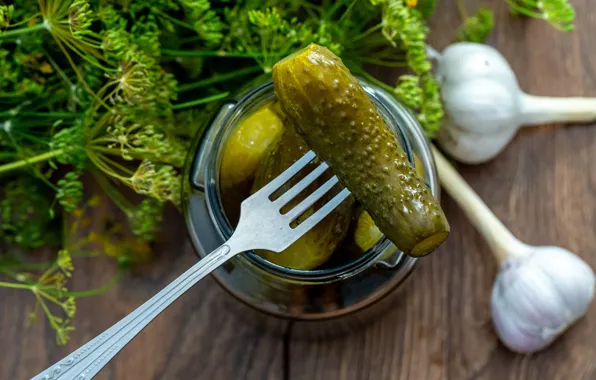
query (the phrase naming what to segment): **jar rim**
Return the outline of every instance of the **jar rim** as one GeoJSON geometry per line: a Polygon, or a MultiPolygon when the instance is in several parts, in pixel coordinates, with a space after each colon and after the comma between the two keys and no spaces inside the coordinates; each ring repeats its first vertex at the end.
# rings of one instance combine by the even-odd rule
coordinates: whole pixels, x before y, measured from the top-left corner
{"type": "MultiPolygon", "coordinates": [[[[233,229],[224,211],[219,182],[220,166],[224,143],[226,139],[242,119],[265,103],[275,98],[272,81],[268,81],[243,95],[234,106],[234,110],[223,119],[221,125],[213,141],[214,150],[209,156],[206,163],[205,178],[205,198],[210,217],[221,237],[227,240],[233,234],[233,229]]],[[[288,268],[273,263],[261,257],[253,251],[244,252],[240,255],[245,257],[250,263],[272,275],[282,277],[286,280],[307,283],[350,277],[365,270],[374,264],[393,244],[383,235],[374,246],[370,248],[359,257],[346,263],[329,268],[304,270],[288,268]]],[[[386,91],[368,83],[364,78],[359,78],[364,88],[375,103],[394,131],[411,164],[415,165],[414,154],[409,140],[401,123],[383,103],[391,99],[387,93],[382,97],[378,97],[380,91],[386,91]]],[[[400,255],[400,261],[409,260],[412,267],[417,259],[409,257],[398,251],[395,255],[400,255]]],[[[410,119],[401,121],[419,124],[416,119],[400,104],[401,111],[407,112],[410,119]]],[[[432,185],[437,185],[431,182],[431,190],[435,190],[432,185]]]]}

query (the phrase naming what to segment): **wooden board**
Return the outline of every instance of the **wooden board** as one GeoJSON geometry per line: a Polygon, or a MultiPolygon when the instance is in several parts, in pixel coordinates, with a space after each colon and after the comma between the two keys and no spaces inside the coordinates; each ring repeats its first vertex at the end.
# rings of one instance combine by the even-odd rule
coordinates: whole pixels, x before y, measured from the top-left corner
{"type": "MultiPolygon", "coordinates": [[[[550,349],[529,357],[513,354],[501,346],[493,332],[490,319],[489,296],[497,267],[487,246],[451,199],[444,194],[443,203],[453,231],[447,242],[438,252],[427,258],[407,286],[404,297],[391,312],[363,331],[339,340],[313,343],[294,342],[290,349],[290,378],[294,380],[348,379],[352,380],[383,379],[418,380],[595,379],[596,373],[596,306],[550,349]]],[[[490,163],[473,167],[460,165],[458,169],[501,220],[521,239],[531,244],[560,245],[577,253],[591,265],[596,265],[596,201],[596,172],[592,163],[596,161],[596,128],[592,126],[546,127],[523,130],[503,153],[490,163]]],[[[488,42],[499,49],[510,62],[524,90],[535,95],[556,96],[596,96],[596,86],[594,38],[596,10],[588,0],[573,0],[577,13],[577,32],[570,34],[559,33],[542,21],[512,18],[503,0],[491,0],[482,2],[495,11],[495,29],[488,42]]],[[[438,49],[444,48],[450,41],[460,21],[454,0],[442,0],[432,21],[433,29],[431,44],[438,49]]],[[[480,1],[465,1],[468,12],[473,13],[480,1]]]]}
{"type": "MultiPolygon", "coordinates": [[[[232,379],[278,380],[282,378],[282,341],[276,337],[264,336],[250,325],[244,324],[228,310],[223,302],[224,291],[209,277],[190,290],[159,316],[128,345],[98,374],[97,379],[232,379]]],[[[159,256],[149,265],[143,266],[124,276],[117,285],[101,296],[82,298],[77,301],[77,315],[74,322],[76,328],[69,343],[63,347],[56,347],[54,331],[47,327],[45,321],[27,329],[24,324],[27,313],[33,310],[34,298],[30,292],[0,289],[0,380],[28,379],[67,355],[131,312],[191,266],[197,259],[191,248],[182,219],[171,211],[164,222],[165,232],[156,249],[159,256]]],[[[90,260],[75,259],[76,270],[72,283],[72,289],[91,289],[106,283],[116,271],[112,261],[95,258],[90,260]]],[[[113,210],[102,210],[98,214],[113,210]]],[[[102,215],[95,215],[97,221],[102,215]]]]}
{"type": "MultiPolygon", "coordinates": [[[[159,317],[128,346],[99,374],[98,379],[194,379],[225,380],[264,379],[321,380],[336,379],[359,380],[373,379],[426,380],[506,380],[595,379],[596,372],[596,307],[548,350],[528,357],[512,354],[499,343],[491,327],[488,302],[496,267],[487,246],[449,197],[444,196],[443,203],[454,231],[445,246],[424,261],[392,310],[363,330],[339,339],[313,342],[291,341],[287,353],[282,339],[264,335],[241,323],[227,311],[221,301],[222,292],[210,278],[196,286],[159,317]]],[[[458,169],[491,208],[515,234],[528,243],[560,245],[574,251],[596,268],[596,201],[592,198],[596,191],[596,129],[592,126],[545,127],[523,130],[505,151],[491,163],[473,167],[462,165],[458,169]]],[[[59,349],[55,345],[53,332],[43,323],[25,329],[24,322],[34,303],[31,294],[0,288],[0,379],[26,379],[58,360],[105,329],[139,305],[196,261],[185,235],[182,221],[170,215],[164,240],[160,244],[158,262],[124,277],[120,283],[103,296],[79,300],[75,331],[68,345],[59,349]]],[[[596,10],[589,0],[572,0],[577,10],[577,32],[569,34],[559,33],[542,21],[512,18],[502,0],[485,0],[484,4],[495,10],[495,30],[488,41],[505,55],[518,75],[522,88],[535,95],[564,96],[596,96],[596,61],[595,40],[596,10]]],[[[439,49],[447,46],[459,23],[455,0],[441,0],[433,21],[432,45],[439,49]]],[[[82,289],[100,285],[109,279],[114,270],[112,263],[94,261],[93,269],[83,260],[77,260],[78,271],[73,281],[74,288],[82,289]]],[[[471,14],[480,2],[468,0],[466,6],[471,14]]]]}

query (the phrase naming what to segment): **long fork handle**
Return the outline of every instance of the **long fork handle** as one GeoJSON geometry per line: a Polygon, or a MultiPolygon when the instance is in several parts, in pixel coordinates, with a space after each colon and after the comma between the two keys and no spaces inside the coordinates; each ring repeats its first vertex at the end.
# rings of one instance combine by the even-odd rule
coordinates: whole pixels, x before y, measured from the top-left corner
{"type": "Polygon", "coordinates": [[[32,380],[82,380],[91,379],[127,344],[159,314],[196,283],[238,253],[228,242],[221,246],[202,259],[162,290],[135,310],[101,334],[54,365],[32,378],[32,380]]]}

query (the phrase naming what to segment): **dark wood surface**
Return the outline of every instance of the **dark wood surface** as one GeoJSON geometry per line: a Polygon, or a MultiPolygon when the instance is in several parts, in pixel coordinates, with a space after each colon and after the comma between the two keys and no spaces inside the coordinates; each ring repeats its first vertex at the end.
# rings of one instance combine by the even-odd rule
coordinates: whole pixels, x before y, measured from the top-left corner
{"type": "MultiPolygon", "coordinates": [[[[497,268],[488,248],[452,200],[444,196],[443,203],[453,231],[445,245],[422,264],[404,290],[402,299],[383,317],[363,330],[339,339],[304,342],[267,336],[237,321],[221,304],[222,292],[210,278],[198,284],[160,316],[113,360],[99,375],[99,379],[288,379],[325,380],[329,379],[472,380],[596,379],[596,306],[548,350],[531,356],[515,355],[500,345],[491,327],[488,300],[497,268]]],[[[490,163],[473,167],[461,165],[459,170],[490,207],[519,238],[529,243],[561,245],[575,252],[596,268],[596,169],[596,130],[593,126],[548,126],[524,129],[503,153],[490,163]]],[[[76,321],[77,329],[66,347],[55,347],[53,332],[43,323],[27,328],[24,324],[26,314],[33,309],[33,296],[23,291],[0,289],[0,379],[26,379],[78,347],[137,307],[196,260],[185,234],[182,221],[173,214],[167,218],[167,232],[159,243],[157,264],[141,268],[123,278],[118,285],[102,296],[79,300],[76,321]]],[[[577,10],[577,31],[570,34],[559,33],[542,21],[517,19],[510,16],[502,0],[488,0],[483,3],[495,10],[495,29],[488,42],[505,54],[518,76],[522,88],[535,95],[566,96],[596,96],[596,7],[588,0],[572,0],[577,10]]],[[[433,21],[432,45],[440,49],[447,45],[459,22],[454,0],[442,0],[433,21]]],[[[109,262],[77,260],[73,288],[87,288],[107,281],[115,269],[109,262]]],[[[466,2],[470,13],[481,2],[470,0],[466,2]]]]}

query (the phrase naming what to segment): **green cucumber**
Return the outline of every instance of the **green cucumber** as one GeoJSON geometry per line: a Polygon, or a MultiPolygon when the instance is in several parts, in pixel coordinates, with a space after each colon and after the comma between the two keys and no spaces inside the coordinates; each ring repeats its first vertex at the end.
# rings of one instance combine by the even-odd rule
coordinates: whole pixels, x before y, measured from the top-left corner
{"type": "Polygon", "coordinates": [[[429,254],[441,245],[449,235],[450,227],[439,203],[410,163],[395,134],[364,89],[339,58],[326,48],[313,43],[276,63],[273,68],[273,79],[276,96],[284,113],[297,132],[320,159],[326,162],[341,181],[361,204],[384,235],[406,254],[417,257],[429,254]]]}

